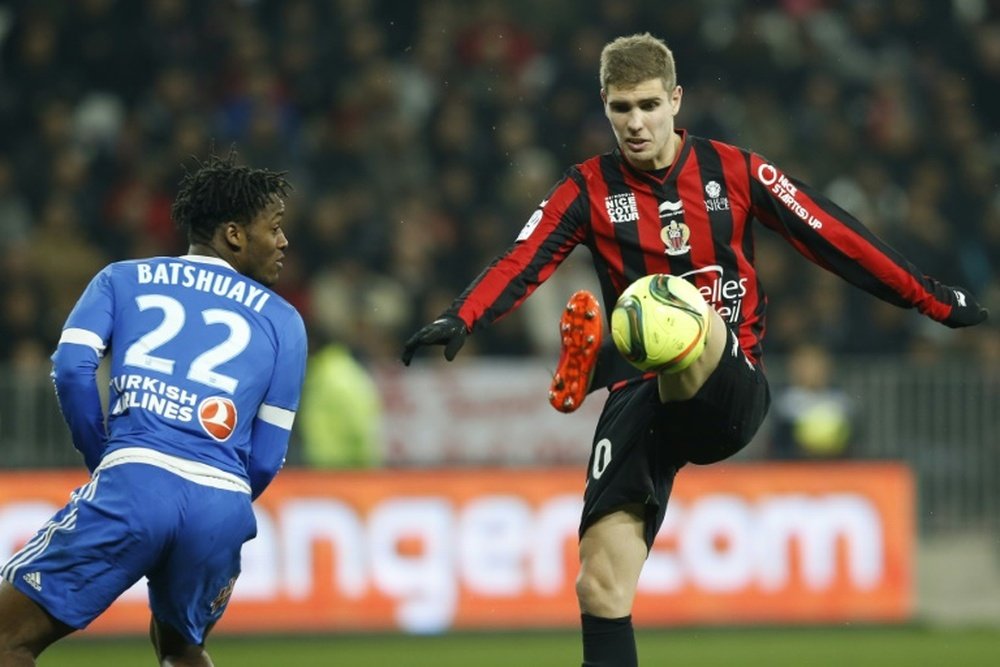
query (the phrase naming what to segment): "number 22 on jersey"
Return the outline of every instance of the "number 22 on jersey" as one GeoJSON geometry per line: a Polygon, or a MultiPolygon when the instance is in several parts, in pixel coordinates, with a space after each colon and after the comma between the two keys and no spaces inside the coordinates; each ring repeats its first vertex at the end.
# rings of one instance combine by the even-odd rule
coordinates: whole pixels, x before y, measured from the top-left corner
{"type": "MultiPolygon", "coordinates": [[[[225,325],[229,332],[225,340],[196,356],[189,365],[185,377],[189,380],[232,394],[236,392],[240,380],[214,370],[219,366],[233,359],[248,347],[251,337],[251,327],[245,318],[234,311],[218,308],[210,308],[199,311],[204,325],[225,325]]],[[[152,354],[158,349],[170,342],[181,332],[187,320],[187,313],[183,304],[175,298],[160,294],[144,294],[134,298],[140,311],[155,309],[163,314],[159,323],[129,346],[124,355],[123,363],[128,366],[147,369],[170,375],[175,373],[176,360],[152,354]]]]}

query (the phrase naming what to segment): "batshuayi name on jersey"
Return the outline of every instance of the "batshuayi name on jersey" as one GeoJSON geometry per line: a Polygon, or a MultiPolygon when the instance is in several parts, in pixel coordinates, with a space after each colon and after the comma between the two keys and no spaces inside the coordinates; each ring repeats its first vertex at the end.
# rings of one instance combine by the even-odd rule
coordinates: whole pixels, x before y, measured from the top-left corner
{"type": "Polygon", "coordinates": [[[259,313],[270,298],[269,292],[235,276],[180,262],[167,263],[136,263],[138,285],[175,285],[225,297],[241,303],[259,313]]]}

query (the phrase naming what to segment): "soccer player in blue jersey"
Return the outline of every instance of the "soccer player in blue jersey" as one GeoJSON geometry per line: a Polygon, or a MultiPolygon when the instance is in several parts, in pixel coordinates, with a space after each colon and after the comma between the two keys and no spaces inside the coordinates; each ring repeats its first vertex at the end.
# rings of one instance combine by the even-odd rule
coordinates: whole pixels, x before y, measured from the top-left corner
{"type": "Polygon", "coordinates": [[[251,502],[265,490],[283,464],[304,375],[307,338],[300,313],[270,289],[278,280],[288,243],[281,226],[289,184],[281,173],[239,165],[233,150],[225,157],[212,156],[183,177],[171,214],[190,240],[188,255],[117,262],[105,267],[91,282],[69,316],[53,358],[53,378],[63,414],[92,477],[0,571],[0,667],[30,666],[48,645],[91,622],[143,576],[147,577],[151,617],[150,634],[160,665],[212,665],[204,647],[206,635],[222,615],[239,574],[241,545],[257,533],[251,502]],[[110,398],[103,409],[95,375],[104,352],[110,352],[110,398]]]}

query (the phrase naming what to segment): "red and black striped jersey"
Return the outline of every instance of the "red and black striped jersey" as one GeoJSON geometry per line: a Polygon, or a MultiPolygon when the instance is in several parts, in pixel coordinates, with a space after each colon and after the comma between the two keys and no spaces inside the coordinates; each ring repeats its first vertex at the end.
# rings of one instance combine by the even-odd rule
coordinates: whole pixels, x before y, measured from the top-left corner
{"type": "Polygon", "coordinates": [[[668,273],[684,277],[697,286],[707,301],[738,331],[742,350],[756,363],[760,358],[767,300],[754,265],[754,220],[779,234],[809,260],[879,298],[901,307],[915,307],[938,322],[948,317],[957,299],[953,291],[925,275],[848,213],[808,185],[786,174],[762,156],[741,148],[681,132],[682,145],[672,166],[660,173],[633,168],[616,150],[573,166],[546,196],[510,248],[495,259],[458,297],[446,313],[463,319],[471,332],[490,324],[515,308],[547,279],[579,243],[590,249],[606,307],[613,304],[628,285],[645,274],[668,273]]]}

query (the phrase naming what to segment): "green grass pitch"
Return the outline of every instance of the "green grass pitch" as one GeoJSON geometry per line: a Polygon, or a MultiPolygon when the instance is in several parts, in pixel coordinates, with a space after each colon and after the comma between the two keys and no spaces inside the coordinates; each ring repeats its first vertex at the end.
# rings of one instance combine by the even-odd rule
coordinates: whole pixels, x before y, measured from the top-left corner
{"type": "MultiPolygon", "coordinates": [[[[699,667],[896,667],[980,667],[1000,663],[1000,628],[964,629],[933,629],[911,626],[895,627],[772,629],[717,629],[637,630],[641,665],[671,665],[699,667]]],[[[389,634],[292,637],[220,636],[210,639],[209,650],[217,667],[287,667],[291,665],[363,667],[512,667],[574,667],[580,665],[580,639],[574,631],[524,633],[456,633],[426,637],[389,634]]],[[[147,642],[135,638],[110,640],[82,635],[69,638],[46,651],[37,662],[42,667],[87,667],[111,664],[127,666],[156,665],[147,642]]]]}

